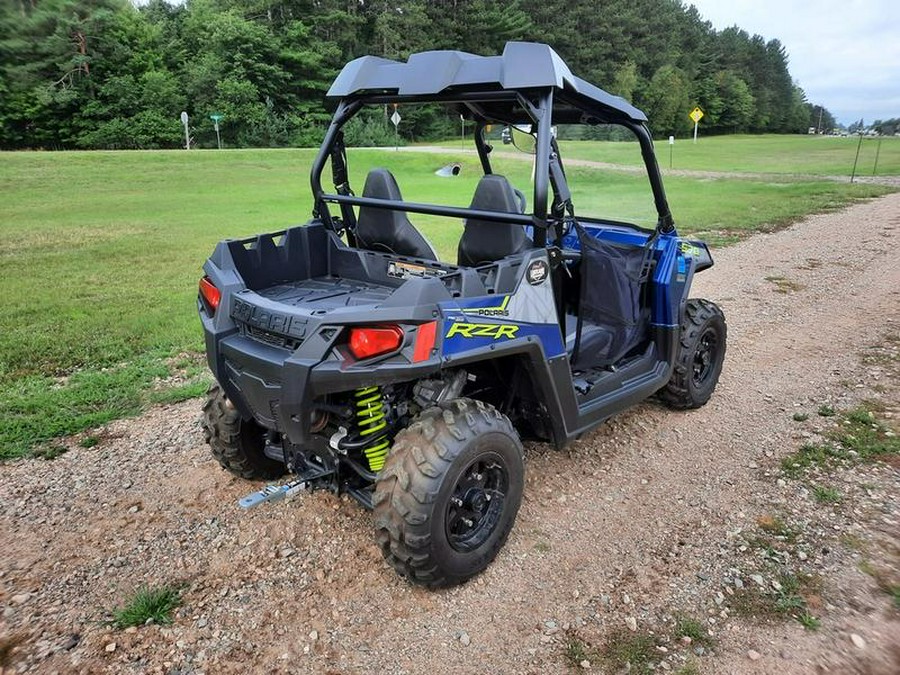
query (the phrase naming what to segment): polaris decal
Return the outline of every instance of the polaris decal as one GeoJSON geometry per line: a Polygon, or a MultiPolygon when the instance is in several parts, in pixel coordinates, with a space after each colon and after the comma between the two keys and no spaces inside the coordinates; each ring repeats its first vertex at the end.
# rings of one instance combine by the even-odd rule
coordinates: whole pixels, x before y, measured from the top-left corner
{"type": "Polygon", "coordinates": [[[462,311],[467,314],[476,314],[476,315],[489,317],[496,316],[508,316],[509,314],[507,307],[512,296],[506,295],[500,305],[494,306],[478,307],[464,308],[462,311]]]}
{"type": "Polygon", "coordinates": [[[458,335],[464,338],[478,338],[489,337],[495,340],[503,338],[511,339],[515,338],[520,326],[507,324],[485,324],[458,322],[454,322],[450,327],[445,337],[450,338],[458,335]]]}

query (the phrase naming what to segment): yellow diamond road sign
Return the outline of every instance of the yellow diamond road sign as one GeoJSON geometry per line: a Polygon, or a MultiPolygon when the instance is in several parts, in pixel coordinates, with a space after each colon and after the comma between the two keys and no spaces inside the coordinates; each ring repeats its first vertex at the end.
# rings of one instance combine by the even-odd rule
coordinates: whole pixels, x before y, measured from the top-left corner
{"type": "Polygon", "coordinates": [[[703,118],[704,114],[702,110],[698,107],[695,107],[689,114],[690,119],[696,123],[697,123],[703,118]]]}

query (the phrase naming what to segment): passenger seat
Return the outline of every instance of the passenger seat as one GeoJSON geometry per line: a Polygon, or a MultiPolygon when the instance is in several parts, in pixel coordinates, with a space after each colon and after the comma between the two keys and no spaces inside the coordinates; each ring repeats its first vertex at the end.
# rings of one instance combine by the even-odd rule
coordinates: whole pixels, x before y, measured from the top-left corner
{"type": "MultiPolygon", "coordinates": [[[[437,261],[438,257],[433,247],[428,241],[412,224],[404,211],[362,206],[359,211],[356,233],[359,247],[368,250],[385,252],[428,260],[437,261]]],[[[364,197],[402,201],[402,196],[394,176],[386,168],[375,168],[368,173],[362,195],[364,197]]]]}
{"type": "MultiPolygon", "coordinates": [[[[463,266],[477,266],[494,262],[510,255],[520,253],[532,247],[532,241],[528,238],[522,225],[514,223],[507,223],[470,218],[465,221],[464,230],[458,246],[458,265],[463,266]]],[[[470,208],[479,210],[521,213],[519,200],[509,181],[501,175],[487,174],[481,179],[476,188],[470,208]]]]}

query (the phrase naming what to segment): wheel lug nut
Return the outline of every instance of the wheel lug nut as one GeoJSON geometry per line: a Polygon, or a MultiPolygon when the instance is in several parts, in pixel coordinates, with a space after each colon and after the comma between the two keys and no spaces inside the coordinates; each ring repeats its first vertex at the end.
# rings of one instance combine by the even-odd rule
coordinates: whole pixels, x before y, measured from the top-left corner
{"type": "Polygon", "coordinates": [[[473,522],[472,520],[467,518],[463,518],[462,521],[467,527],[471,527],[473,526],[473,522]]]}
{"type": "Polygon", "coordinates": [[[459,498],[455,497],[451,497],[451,501],[454,505],[458,507],[462,507],[463,505],[463,501],[459,498]]]}

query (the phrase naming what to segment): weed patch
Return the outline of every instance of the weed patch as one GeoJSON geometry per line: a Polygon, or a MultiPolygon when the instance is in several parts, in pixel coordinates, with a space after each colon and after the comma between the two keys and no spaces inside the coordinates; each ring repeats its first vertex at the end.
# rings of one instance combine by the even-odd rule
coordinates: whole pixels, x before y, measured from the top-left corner
{"type": "Polygon", "coordinates": [[[764,278],[773,284],[774,284],[776,293],[788,294],[802,290],[804,286],[785,277],[779,276],[768,276],[764,278]]]}
{"type": "Polygon", "coordinates": [[[565,646],[564,657],[567,664],[573,668],[581,668],[582,661],[587,661],[592,664],[597,661],[597,655],[595,651],[590,649],[586,642],[576,635],[570,635],[565,646]]]}
{"type": "Polygon", "coordinates": [[[676,637],[689,637],[692,643],[703,646],[708,649],[714,645],[714,641],[707,631],[703,621],[686,615],[677,615],[674,631],[676,637]]]}
{"type": "MultiPolygon", "coordinates": [[[[826,442],[814,444],[804,444],[794,453],[783,458],[781,464],[782,472],[790,478],[799,478],[809,469],[813,467],[826,468],[835,464],[876,461],[892,461],[900,452],[900,439],[896,432],[879,422],[870,406],[862,406],[841,415],[840,420],[834,429],[826,434],[826,442]]],[[[830,407],[824,406],[819,411],[819,415],[830,416],[837,415],[830,407]]]]}
{"type": "Polygon", "coordinates": [[[818,485],[812,485],[812,493],[816,501],[822,504],[838,504],[841,500],[841,494],[836,488],[818,485]]]}
{"type": "Polygon", "coordinates": [[[131,599],[122,607],[115,610],[113,624],[120,629],[146,624],[151,618],[155,624],[171,624],[171,614],[181,603],[180,590],[177,586],[162,586],[155,588],[140,588],[131,599]]]}
{"type": "Polygon", "coordinates": [[[34,457],[46,460],[53,460],[58,458],[68,452],[68,448],[60,444],[44,444],[34,448],[32,454],[34,457]]]}
{"type": "Polygon", "coordinates": [[[764,515],[757,518],[757,525],[763,532],[772,536],[781,541],[788,543],[795,543],[801,531],[797,528],[791,526],[778,516],[764,515]]]}
{"type": "Polygon", "coordinates": [[[809,612],[810,604],[819,604],[818,590],[820,585],[817,578],[809,575],[799,576],[783,571],[778,577],[771,590],[760,588],[745,588],[735,593],[732,599],[731,605],[736,614],[754,620],[761,621],[782,620],[786,618],[792,618],[811,630],[819,627],[820,621],[809,612]]]}
{"type": "Polygon", "coordinates": [[[648,675],[653,672],[654,663],[658,658],[658,653],[655,648],[656,640],[650,635],[643,633],[633,633],[622,630],[609,635],[602,651],[603,659],[612,672],[626,671],[638,675],[648,675]]]}

